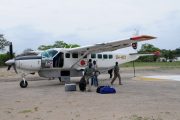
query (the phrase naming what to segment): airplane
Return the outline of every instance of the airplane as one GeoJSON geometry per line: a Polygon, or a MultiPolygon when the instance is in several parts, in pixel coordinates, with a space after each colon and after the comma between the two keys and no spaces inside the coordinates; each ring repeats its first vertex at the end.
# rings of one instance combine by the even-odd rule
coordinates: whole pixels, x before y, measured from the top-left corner
{"type": "MultiPolygon", "coordinates": [[[[75,77],[82,76],[83,72],[83,71],[87,65],[89,59],[95,60],[98,66],[98,70],[101,72],[102,71],[106,71],[111,70],[117,61],[119,65],[127,62],[133,61],[137,59],[141,56],[150,55],[154,55],[152,54],[130,54],[124,55],[110,52],[120,49],[132,46],[135,50],[137,47],[137,43],[143,41],[151,40],[157,38],[152,36],[146,35],[140,35],[138,36],[132,37],[127,39],[121,40],[112,41],[104,43],[74,48],[55,48],[44,51],[37,55],[23,56],[16,57],[5,62],[9,66],[8,70],[13,66],[14,69],[16,73],[20,73],[22,78],[20,82],[20,86],[21,88],[25,88],[28,86],[28,82],[26,81],[25,77],[30,74],[38,73],[40,77],[51,78],[59,78],[59,80],[67,81],[70,80],[70,77],[75,77]]],[[[160,53],[156,53],[154,54],[158,54],[160,53]]]]}

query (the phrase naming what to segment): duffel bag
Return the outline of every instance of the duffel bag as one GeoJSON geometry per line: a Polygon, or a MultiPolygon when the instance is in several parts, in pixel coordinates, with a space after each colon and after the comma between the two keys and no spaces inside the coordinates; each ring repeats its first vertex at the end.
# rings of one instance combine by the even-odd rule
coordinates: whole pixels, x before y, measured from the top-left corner
{"type": "Polygon", "coordinates": [[[97,86],[96,92],[99,93],[100,93],[100,89],[106,86],[99,86],[98,88],[97,86]]]}
{"type": "Polygon", "coordinates": [[[115,88],[113,88],[109,86],[105,86],[100,89],[100,94],[109,94],[116,93],[116,92],[115,88]]]}

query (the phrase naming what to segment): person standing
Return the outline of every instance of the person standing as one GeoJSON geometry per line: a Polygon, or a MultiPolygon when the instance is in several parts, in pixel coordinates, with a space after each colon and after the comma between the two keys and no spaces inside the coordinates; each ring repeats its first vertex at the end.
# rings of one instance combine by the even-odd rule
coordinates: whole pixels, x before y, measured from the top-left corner
{"type": "Polygon", "coordinates": [[[88,85],[88,91],[91,91],[91,80],[95,71],[93,67],[92,68],[92,64],[90,64],[85,68],[84,73],[84,75],[88,85]]]}
{"type": "Polygon", "coordinates": [[[91,86],[94,85],[94,86],[98,86],[98,78],[97,78],[100,73],[98,70],[98,69],[95,59],[93,62],[93,67],[95,71],[92,79],[91,86]]]}
{"type": "Polygon", "coordinates": [[[119,81],[119,85],[122,85],[121,81],[121,77],[119,71],[118,61],[117,63],[116,61],[114,68],[114,76],[111,82],[111,86],[113,84],[117,77],[118,77],[119,81]]]}
{"type": "Polygon", "coordinates": [[[87,65],[88,67],[89,65],[90,63],[92,67],[92,59],[89,59],[87,65]]]}

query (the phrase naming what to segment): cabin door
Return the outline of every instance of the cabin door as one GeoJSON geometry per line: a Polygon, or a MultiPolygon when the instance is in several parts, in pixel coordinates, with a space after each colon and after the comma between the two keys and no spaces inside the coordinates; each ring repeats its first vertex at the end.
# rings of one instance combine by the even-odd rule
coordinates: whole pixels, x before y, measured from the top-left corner
{"type": "Polygon", "coordinates": [[[63,52],[59,52],[53,59],[53,67],[58,67],[62,68],[64,64],[64,53],[63,52]]]}

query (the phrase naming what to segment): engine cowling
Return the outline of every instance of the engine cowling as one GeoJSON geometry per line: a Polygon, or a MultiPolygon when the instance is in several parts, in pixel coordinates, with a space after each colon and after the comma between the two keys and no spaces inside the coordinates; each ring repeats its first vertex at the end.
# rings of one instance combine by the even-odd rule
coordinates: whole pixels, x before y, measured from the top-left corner
{"type": "Polygon", "coordinates": [[[16,58],[15,60],[16,68],[18,69],[30,71],[39,71],[41,68],[41,56],[27,56],[29,57],[24,56],[22,57],[16,58]]]}

